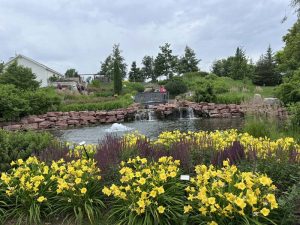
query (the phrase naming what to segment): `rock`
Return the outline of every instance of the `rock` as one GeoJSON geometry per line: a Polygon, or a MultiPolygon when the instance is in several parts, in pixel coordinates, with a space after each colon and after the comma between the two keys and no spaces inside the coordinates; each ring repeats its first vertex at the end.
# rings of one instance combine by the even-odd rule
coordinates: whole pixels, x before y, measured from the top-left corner
{"type": "Polygon", "coordinates": [[[29,130],[37,130],[38,128],[38,123],[27,123],[29,124],[24,124],[22,125],[22,129],[29,130]]]}
{"type": "Polygon", "coordinates": [[[279,99],[277,98],[264,98],[263,103],[265,104],[263,105],[270,106],[280,106],[281,103],[279,99]]]}
{"type": "Polygon", "coordinates": [[[79,123],[79,121],[77,120],[73,120],[71,119],[67,121],[67,124],[70,125],[78,125],[79,123]]]}
{"type": "Polygon", "coordinates": [[[55,122],[59,119],[56,117],[48,117],[48,120],[52,122],[55,122]]]}
{"type": "Polygon", "coordinates": [[[45,119],[42,119],[36,116],[29,116],[27,119],[27,120],[29,124],[32,123],[37,123],[45,121],[45,119]]]}
{"type": "Polygon", "coordinates": [[[11,125],[3,126],[4,131],[5,130],[13,131],[20,130],[21,129],[21,125],[19,124],[13,124],[15,125],[11,125]]]}
{"type": "Polygon", "coordinates": [[[46,113],[47,117],[56,117],[57,116],[57,112],[48,112],[46,113]]]}
{"type": "Polygon", "coordinates": [[[68,125],[67,121],[64,121],[63,120],[56,122],[55,125],[56,126],[60,128],[64,128],[68,127],[68,125]]]}
{"type": "Polygon", "coordinates": [[[106,123],[110,123],[117,122],[117,118],[114,116],[108,116],[106,119],[106,123]]]}
{"type": "Polygon", "coordinates": [[[263,103],[263,99],[261,95],[259,94],[255,94],[252,101],[254,105],[255,104],[262,104],[263,103]]]}
{"type": "Polygon", "coordinates": [[[40,128],[38,129],[46,129],[50,128],[55,124],[52,122],[48,121],[44,121],[40,123],[39,123],[38,127],[40,128]]]}

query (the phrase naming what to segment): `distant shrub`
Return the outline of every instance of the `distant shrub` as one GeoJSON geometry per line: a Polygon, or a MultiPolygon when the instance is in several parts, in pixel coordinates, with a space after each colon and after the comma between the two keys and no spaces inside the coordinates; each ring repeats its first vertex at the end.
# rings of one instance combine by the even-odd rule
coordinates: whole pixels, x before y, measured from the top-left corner
{"type": "Polygon", "coordinates": [[[173,79],[168,81],[165,86],[167,90],[170,94],[170,95],[174,96],[187,92],[188,89],[186,85],[182,80],[183,79],[177,78],[173,78],[173,79]]]}
{"type": "Polygon", "coordinates": [[[143,92],[145,88],[144,87],[142,83],[136,82],[127,82],[125,83],[124,81],[124,92],[125,92],[127,88],[128,92],[136,91],[137,92],[143,92]]]}
{"type": "Polygon", "coordinates": [[[157,82],[159,83],[157,84],[162,85],[166,85],[169,80],[161,80],[157,82]]]}

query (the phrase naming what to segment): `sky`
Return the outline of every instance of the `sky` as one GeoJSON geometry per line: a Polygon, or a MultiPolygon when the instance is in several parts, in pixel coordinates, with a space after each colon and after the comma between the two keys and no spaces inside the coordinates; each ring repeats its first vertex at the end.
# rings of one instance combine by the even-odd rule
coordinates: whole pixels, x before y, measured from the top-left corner
{"type": "Polygon", "coordinates": [[[35,60],[63,74],[69,68],[76,68],[80,74],[99,72],[100,64],[111,53],[113,44],[119,44],[129,69],[131,64],[135,60],[139,65],[144,55],[157,56],[160,46],[167,42],[170,43],[174,54],[182,56],[186,45],[190,46],[201,60],[199,65],[201,70],[209,71],[214,60],[233,55],[237,46],[243,47],[247,55],[255,61],[264,53],[270,43],[274,51],[280,50],[283,46],[282,37],[296,20],[296,16],[289,4],[290,0],[135,0],[0,0],[0,60],[5,62],[16,54],[22,54],[35,60]],[[285,16],[289,17],[284,23],[280,22],[285,16]]]}

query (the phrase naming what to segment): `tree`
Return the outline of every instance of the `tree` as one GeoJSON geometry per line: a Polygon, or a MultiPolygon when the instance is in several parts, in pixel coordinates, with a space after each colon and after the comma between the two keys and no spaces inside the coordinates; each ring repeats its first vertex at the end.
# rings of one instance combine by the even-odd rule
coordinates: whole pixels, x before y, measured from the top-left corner
{"type": "Polygon", "coordinates": [[[30,90],[34,90],[40,87],[40,82],[36,81],[36,76],[32,71],[30,68],[25,67],[17,65],[17,62],[12,62],[6,69],[0,77],[0,83],[3,84],[13,84],[17,88],[25,90],[27,89],[30,90]]]}
{"type": "Polygon", "coordinates": [[[161,52],[159,53],[154,62],[155,68],[154,70],[158,77],[163,75],[167,77],[169,79],[171,79],[177,71],[177,63],[178,61],[177,56],[172,55],[172,50],[170,49],[170,45],[169,43],[165,43],[165,45],[160,47],[161,52]]]}
{"type": "Polygon", "coordinates": [[[123,80],[126,76],[126,72],[127,64],[126,65],[124,57],[121,56],[121,52],[119,44],[115,44],[113,47],[112,60],[115,66],[115,63],[119,64],[118,65],[119,70],[120,68],[121,77],[123,80]]]}
{"type": "Polygon", "coordinates": [[[0,64],[0,75],[3,71],[4,67],[4,63],[2,61],[0,64]]]}
{"type": "Polygon", "coordinates": [[[235,55],[230,66],[230,70],[229,75],[232,79],[242,80],[247,77],[250,77],[248,63],[247,59],[245,55],[245,51],[243,50],[239,47],[237,47],[235,55]]]}
{"type": "Polygon", "coordinates": [[[69,69],[65,72],[65,77],[69,78],[78,77],[79,77],[79,75],[77,71],[75,69],[71,68],[69,69]]]}
{"type": "Polygon", "coordinates": [[[109,78],[109,80],[113,80],[113,62],[112,57],[110,54],[105,60],[104,62],[101,62],[101,68],[99,74],[102,75],[103,75],[109,78]]]}
{"type": "Polygon", "coordinates": [[[183,56],[180,58],[178,68],[179,66],[179,72],[182,73],[191,72],[195,72],[199,71],[198,64],[201,61],[197,59],[194,50],[187,46],[186,45],[184,56],[183,56]]]}
{"type": "Polygon", "coordinates": [[[300,19],[298,19],[298,20],[283,38],[283,40],[285,44],[284,49],[276,53],[276,59],[279,65],[278,67],[280,71],[288,75],[292,74],[292,73],[300,67],[300,19]]]}
{"type": "Polygon", "coordinates": [[[142,65],[143,65],[141,69],[142,76],[145,78],[150,78],[153,83],[157,81],[157,77],[154,71],[154,62],[153,57],[149,56],[144,56],[143,60],[142,61],[142,65]]]}
{"type": "Polygon", "coordinates": [[[118,60],[114,60],[114,64],[112,65],[114,65],[113,69],[114,79],[113,78],[114,86],[114,93],[120,95],[122,91],[122,75],[121,70],[119,66],[120,65],[118,60]]]}
{"type": "Polygon", "coordinates": [[[212,73],[216,74],[218,76],[229,76],[230,72],[230,69],[234,58],[235,57],[231,56],[226,59],[217,60],[213,63],[212,68],[212,73]]]}
{"type": "Polygon", "coordinates": [[[137,61],[133,61],[131,67],[131,69],[129,73],[129,81],[132,82],[144,82],[144,78],[142,73],[141,72],[140,68],[137,67],[136,62],[137,61]]]}
{"type": "Polygon", "coordinates": [[[253,79],[253,83],[257,85],[262,85],[271,86],[279,84],[281,79],[280,78],[280,73],[277,72],[277,68],[271,47],[269,46],[265,55],[262,55],[256,65],[255,72],[253,79]]]}

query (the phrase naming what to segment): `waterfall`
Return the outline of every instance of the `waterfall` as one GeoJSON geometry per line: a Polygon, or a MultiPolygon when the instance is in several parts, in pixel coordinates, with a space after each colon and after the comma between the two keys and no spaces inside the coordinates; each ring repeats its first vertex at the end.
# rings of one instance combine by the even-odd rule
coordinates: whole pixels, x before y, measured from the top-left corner
{"type": "Polygon", "coordinates": [[[155,114],[154,110],[150,109],[147,111],[148,117],[148,121],[155,121],[155,114]]]}
{"type": "Polygon", "coordinates": [[[182,107],[179,107],[180,120],[181,119],[183,119],[183,114],[182,107]]]}
{"type": "Polygon", "coordinates": [[[194,112],[193,108],[189,107],[187,110],[188,114],[188,118],[190,119],[194,119],[195,118],[194,113],[194,112]]]}

